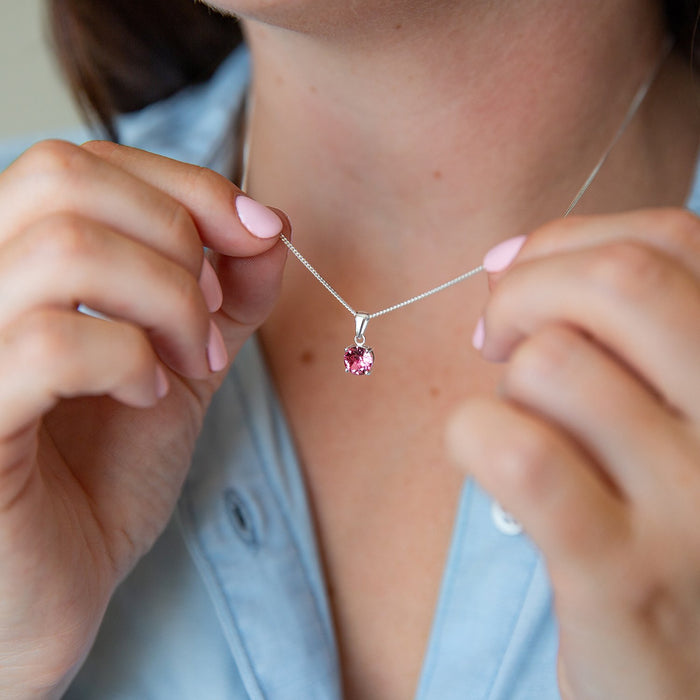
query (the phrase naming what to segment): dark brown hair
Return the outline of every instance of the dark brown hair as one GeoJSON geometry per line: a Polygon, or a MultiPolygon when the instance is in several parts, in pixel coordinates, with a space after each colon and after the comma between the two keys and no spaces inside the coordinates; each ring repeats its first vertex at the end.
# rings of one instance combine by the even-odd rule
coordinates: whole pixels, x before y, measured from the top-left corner
{"type": "MultiPolygon", "coordinates": [[[[118,140],[114,125],[115,115],[136,110],[174,93],[185,86],[206,80],[221,62],[243,39],[236,18],[219,14],[195,0],[48,0],[51,37],[62,68],[79,106],[88,120],[102,125],[111,139],[118,140]]],[[[694,48],[700,0],[665,0],[664,7],[670,31],[676,36],[679,48],[685,52],[696,69],[700,68],[700,60],[694,48]]]]}
{"type": "Polygon", "coordinates": [[[48,13],[50,36],[61,67],[79,107],[88,121],[102,126],[113,140],[118,140],[113,121],[115,115],[134,111],[173,94],[183,87],[207,80],[220,63],[243,39],[236,18],[222,15],[193,0],[48,0],[48,13]]]}

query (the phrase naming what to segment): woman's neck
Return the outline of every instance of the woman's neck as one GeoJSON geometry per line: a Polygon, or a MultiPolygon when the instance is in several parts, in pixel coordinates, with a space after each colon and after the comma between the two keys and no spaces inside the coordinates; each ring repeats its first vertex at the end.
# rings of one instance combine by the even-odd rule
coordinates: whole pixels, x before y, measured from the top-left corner
{"type": "MultiPolygon", "coordinates": [[[[244,21],[254,64],[249,189],[255,197],[287,210],[295,227],[296,241],[327,273],[363,266],[365,278],[387,276],[388,269],[418,260],[431,284],[476,263],[492,244],[562,214],[615,133],[637,89],[658,61],[665,39],[658,3],[644,0],[584,1],[543,0],[532,3],[492,2],[436,2],[429,13],[424,9],[432,3],[379,3],[371,23],[360,17],[355,26],[341,23],[309,32],[244,21]]],[[[650,124],[658,121],[658,83],[577,210],[590,212],[635,206],[635,195],[619,185],[628,168],[656,160],[662,145],[650,124]]]]}

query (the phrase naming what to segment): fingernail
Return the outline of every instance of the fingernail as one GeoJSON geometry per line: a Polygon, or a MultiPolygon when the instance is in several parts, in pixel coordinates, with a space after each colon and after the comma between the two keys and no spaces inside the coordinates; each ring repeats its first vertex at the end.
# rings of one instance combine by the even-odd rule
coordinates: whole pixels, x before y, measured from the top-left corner
{"type": "Polygon", "coordinates": [[[279,235],[283,228],[283,224],[280,218],[271,210],[267,207],[248,197],[243,195],[239,195],[235,202],[238,215],[241,222],[250,233],[254,236],[263,239],[267,239],[275,237],[279,235]]]}
{"type": "Polygon", "coordinates": [[[503,271],[511,264],[524,244],[527,237],[524,235],[508,239],[499,244],[487,252],[483,260],[483,266],[486,271],[490,273],[495,273],[503,271]]]}
{"type": "Polygon", "coordinates": [[[484,318],[482,317],[478,320],[472,339],[472,343],[475,348],[480,351],[483,347],[485,338],[485,333],[484,318]]]}
{"type": "Polygon", "coordinates": [[[221,307],[223,300],[223,292],[217,276],[209,260],[205,257],[203,261],[202,267],[199,279],[199,285],[202,291],[208,309],[211,314],[216,311],[221,307]]]}
{"type": "Polygon", "coordinates": [[[228,362],[228,355],[222,335],[216,324],[210,319],[210,329],[207,347],[207,356],[209,365],[212,372],[217,372],[225,368],[228,362]]]}
{"type": "Polygon", "coordinates": [[[169,382],[166,374],[162,366],[158,365],[156,367],[156,394],[158,399],[161,399],[166,396],[169,390],[169,382]]]}

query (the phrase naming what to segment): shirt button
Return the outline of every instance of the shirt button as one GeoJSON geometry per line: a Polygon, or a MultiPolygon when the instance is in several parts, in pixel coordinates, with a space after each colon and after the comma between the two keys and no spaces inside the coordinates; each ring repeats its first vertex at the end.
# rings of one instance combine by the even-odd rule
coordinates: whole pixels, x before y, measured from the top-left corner
{"type": "Polygon", "coordinates": [[[494,501],[491,507],[491,515],[493,523],[500,532],[506,535],[512,536],[519,535],[523,530],[522,525],[511,515],[502,508],[498,503],[494,501]]]}

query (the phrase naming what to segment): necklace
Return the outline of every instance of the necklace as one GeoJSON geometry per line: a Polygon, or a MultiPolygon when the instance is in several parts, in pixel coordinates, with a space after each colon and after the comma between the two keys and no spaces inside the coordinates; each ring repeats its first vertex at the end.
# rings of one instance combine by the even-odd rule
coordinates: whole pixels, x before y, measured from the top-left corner
{"type": "MultiPolygon", "coordinates": [[[[354,318],[355,328],[353,343],[344,349],[344,361],[345,371],[358,376],[369,375],[373,369],[375,358],[373,349],[366,346],[365,334],[369,321],[412,304],[453,286],[483,271],[484,267],[480,265],[428,290],[386,308],[371,313],[354,309],[311,264],[291,242],[281,233],[280,238],[290,251],[323,286],[354,318]]],[[[566,218],[573,210],[593,182],[608,157],[645,99],[673,45],[673,40],[667,40],[659,58],[652,69],[635,94],[618,129],[581,187],[560,218],[566,218]]],[[[252,100],[249,93],[243,142],[241,190],[246,191],[249,171],[250,131],[252,108],[252,100]]]]}

